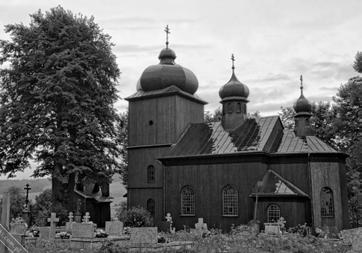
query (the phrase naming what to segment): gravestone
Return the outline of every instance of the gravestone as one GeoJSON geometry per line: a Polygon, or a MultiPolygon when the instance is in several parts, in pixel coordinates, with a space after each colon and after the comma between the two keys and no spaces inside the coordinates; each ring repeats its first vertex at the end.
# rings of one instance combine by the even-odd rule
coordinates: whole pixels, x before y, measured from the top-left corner
{"type": "Polygon", "coordinates": [[[106,221],[105,228],[105,232],[110,236],[119,236],[123,234],[123,222],[119,221],[106,221]]]}
{"type": "Polygon", "coordinates": [[[56,213],[51,213],[51,217],[46,220],[49,222],[50,222],[50,238],[53,239],[55,238],[56,230],[56,223],[59,222],[59,218],[56,218],[56,213]]]}
{"type": "Polygon", "coordinates": [[[279,223],[264,223],[265,229],[265,233],[268,234],[273,234],[278,235],[276,234],[281,234],[280,225],[279,223]]]}
{"type": "Polygon", "coordinates": [[[203,218],[198,218],[198,223],[195,224],[195,229],[198,231],[205,231],[209,228],[207,228],[207,224],[203,222],[203,218]]]}
{"type": "Polygon", "coordinates": [[[83,219],[82,222],[85,223],[92,223],[90,220],[90,216],[89,212],[86,212],[84,216],[83,215],[83,219]]]}
{"type": "Polygon", "coordinates": [[[10,223],[10,233],[12,234],[21,235],[25,235],[25,233],[27,229],[27,225],[25,223],[21,222],[13,222],[15,223],[10,223]]]}
{"type": "Polygon", "coordinates": [[[72,238],[95,238],[94,225],[93,223],[73,223],[72,228],[72,238]]]}
{"type": "Polygon", "coordinates": [[[50,233],[51,235],[50,227],[38,227],[39,233],[39,239],[46,240],[50,240],[50,233]]]}
{"type": "Polygon", "coordinates": [[[133,227],[135,228],[130,228],[130,242],[136,244],[156,244],[158,240],[157,235],[157,227],[133,227]]]}
{"type": "Polygon", "coordinates": [[[75,223],[73,219],[74,217],[73,212],[69,212],[68,218],[69,220],[70,221],[66,222],[65,229],[67,232],[71,232],[72,231],[72,227],[73,223],[75,223]]]}

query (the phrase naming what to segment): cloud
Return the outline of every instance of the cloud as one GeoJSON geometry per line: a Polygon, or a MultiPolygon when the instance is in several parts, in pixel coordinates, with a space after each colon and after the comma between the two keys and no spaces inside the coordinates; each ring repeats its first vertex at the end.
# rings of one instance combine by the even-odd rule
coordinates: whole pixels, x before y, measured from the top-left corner
{"type": "Polygon", "coordinates": [[[268,73],[268,74],[264,76],[259,78],[251,79],[246,80],[246,83],[259,82],[266,82],[283,81],[289,81],[292,79],[287,74],[277,73],[279,74],[272,73],[268,73]]]}

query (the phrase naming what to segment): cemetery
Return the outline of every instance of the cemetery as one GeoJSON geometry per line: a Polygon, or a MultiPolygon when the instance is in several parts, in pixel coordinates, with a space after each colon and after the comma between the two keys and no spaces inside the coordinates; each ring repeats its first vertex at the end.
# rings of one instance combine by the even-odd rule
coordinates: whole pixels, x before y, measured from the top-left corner
{"type": "Polygon", "coordinates": [[[21,217],[10,220],[9,197],[5,194],[2,204],[2,216],[0,228],[0,239],[3,244],[0,253],[23,252],[39,253],[46,252],[82,252],[86,251],[90,253],[103,252],[257,252],[343,252],[356,253],[362,251],[362,244],[360,239],[362,235],[362,228],[343,230],[337,234],[320,229],[313,232],[310,227],[305,225],[286,229],[287,221],[282,217],[276,222],[262,224],[258,229],[253,224],[233,226],[229,233],[223,233],[220,229],[210,228],[205,220],[201,218],[191,227],[185,226],[180,230],[176,231],[172,220],[171,212],[166,214],[164,221],[160,227],[125,227],[123,222],[116,219],[105,222],[105,228],[98,228],[96,224],[92,222],[89,212],[85,212],[80,223],[75,221],[73,212],[69,212],[65,226],[58,226],[59,219],[56,213],[52,213],[48,219],[48,226],[28,226],[25,220],[21,217]]]}
{"type": "MultiPolygon", "coordinates": [[[[35,205],[29,197],[32,188],[29,180],[19,192],[10,187],[1,193],[0,253],[76,253],[175,252],[319,253],[362,253],[362,191],[360,151],[361,137],[359,126],[343,127],[347,121],[360,122],[361,110],[356,111],[358,98],[351,99],[345,94],[362,83],[360,77],[351,78],[345,86],[341,85],[333,104],[319,105],[307,99],[307,94],[313,97],[310,80],[305,83],[301,74],[298,81],[289,73],[290,92],[299,86],[298,97],[288,97],[290,114],[278,114],[261,116],[257,110],[254,114],[248,106],[255,106],[265,99],[261,90],[255,89],[255,79],[243,77],[250,85],[238,80],[237,73],[243,73],[247,66],[237,69],[236,57],[231,53],[230,71],[221,75],[231,77],[212,88],[200,83],[192,71],[176,63],[176,54],[169,44],[170,26],[165,27],[165,47],[160,50],[157,63],[147,66],[133,85],[133,93],[120,97],[117,88],[120,75],[110,36],[91,18],[65,10],[60,5],[43,14],[40,10],[30,16],[31,22],[29,27],[23,24],[6,26],[5,32],[10,34],[10,40],[0,39],[0,174],[11,178],[29,168],[33,169],[31,177],[49,177],[52,189],[43,189],[35,199],[35,205]],[[198,95],[198,89],[217,93],[220,106],[211,117],[205,106],[209,103],[198,95]],[[127,189],[115,205],[111,186],[113,175],[119,175],[122,181],[117,187],[127,189]],[[120,98],[126,103],[127,112],[119,113],[114,107],[120,98]],[[321,116],[316,111],[324,106],[326,112],[321,116]]],[[[358,52],[353,69],[362,74],[362,53],[358,52]]],[[[280,94],[270,92],[268,96],[278,103],[280,94]]],[[[177,42],[171,45],[182,49],[177,42]]],[[[216,68],[206,72],[219,72],[216,68]]],[[[135,56],[136,61],[146,60],[135,56]]]]}

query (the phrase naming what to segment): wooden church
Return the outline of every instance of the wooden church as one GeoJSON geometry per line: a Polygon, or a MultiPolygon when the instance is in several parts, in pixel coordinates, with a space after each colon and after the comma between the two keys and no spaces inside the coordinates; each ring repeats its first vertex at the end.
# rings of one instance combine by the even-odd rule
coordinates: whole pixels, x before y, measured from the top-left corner
{"type": "Polygon", "coordinates": [[[294,105],[295,113],[295,130],[284,129],[279,116],[273,116],[258,118],[249,118],[247,112],[249,89],[236,78],[233,63],[231,79],[219,90],[222,107],[222,118],[220,122],[204,123],[204,105],[207,103],[195,94],[198,88],[198,80],[192,71],[175,63],[176,53],[168,47],[168,40],[159,55],[160,63],[146,68],[138,81],[136,93],[128,97],[129,105],[129,154],[128,207],[139,206],[146,208],[154,218],[155,225],[160,225],[167,213],[171,213],[176,229],[182,229],[184,225],[193,227],[199,217],[203,217],[208,226],[228,230],[231,225],[246,224],[254,218],[254,212],[256,208],[256,219],[263,223],[277,221],[281,216],[286,219],[288,228],[305,223],[311,226],[339,230],[348,226],[346,185],[345,178],[345,154],[336,151],[314,135],[309,122],[312,110],[312,106],[304,96],[301,84],[301,94],[294,105]]]}

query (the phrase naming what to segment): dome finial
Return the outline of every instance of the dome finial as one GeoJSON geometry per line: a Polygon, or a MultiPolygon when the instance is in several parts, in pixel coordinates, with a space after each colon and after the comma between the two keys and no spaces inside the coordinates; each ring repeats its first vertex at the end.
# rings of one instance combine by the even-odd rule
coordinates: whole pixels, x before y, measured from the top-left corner
{"type": "Polygon", "coordinates": [[[231,55],[232,65],[232,71],[234,75],[234,71],[235,67],[234,65],[235,59],[234,54],[231,55]]]}
{"type": "Polygon", "coordinates": [[[167,24],[164,30],[166,34],[166,48],[168,48],[169,41],[168,40],[168,35],[170,34],[170,30],[168,25],[167,24]]]}
{"type": "Polygon", "coordinates": [[[303,96],[303,77],[304,76],[300,75],[300,81],[301,83],[300,84],[301,96],[303,96]]]}

